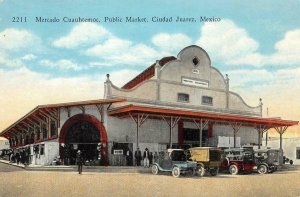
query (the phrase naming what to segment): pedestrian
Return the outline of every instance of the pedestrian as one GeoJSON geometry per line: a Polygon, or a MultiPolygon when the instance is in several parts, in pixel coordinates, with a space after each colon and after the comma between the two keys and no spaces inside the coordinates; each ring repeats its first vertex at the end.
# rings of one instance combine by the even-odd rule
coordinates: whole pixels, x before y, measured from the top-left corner
{"type": "Polygon", "coordinates": [[[126,153],[126,157],[127,163],[128,166],[132,166],[132,158],[133,156],[131,150],[128,149],[126,153]]]}
{"type": "Polygon", "coordinates": [[[143,155],[144,163],[144,167],[149,167],[149,158],[150,156],[148,148],[145,148],[144,154],[143,155]]]}
{"type": "Polygon", "coordinates": [[[154,162],[158,162],[158,154],[159,153],[155,152],[153,158],[154,158],[154,162]]]}
{"type": "Polygon", "coordinates": [[[19,165],[21,158],[21,156],[18,150],[16,153],[15,159],[16,158],[17,165],[19,165]]]}
{"type": "Polygon", "coordinates": [[[136,165],[139,166],[141,165],[141,158],[142,160],[141,152],[138,147],[136,151],[135,150],[135,155],[136,165]]]}
{"type": "Polygon", "coordinates": [[[151,151],[149,154],[149,164],[152,165],[153,163],[153,153],[151,151]]]}
{"type": "Polygon", "coordinates": [[[76,159],[78,167],[78,173],[81,174],[82,174],[83,159],[82,154],[80,150],[78,150],[76,155],[76,159]]]}

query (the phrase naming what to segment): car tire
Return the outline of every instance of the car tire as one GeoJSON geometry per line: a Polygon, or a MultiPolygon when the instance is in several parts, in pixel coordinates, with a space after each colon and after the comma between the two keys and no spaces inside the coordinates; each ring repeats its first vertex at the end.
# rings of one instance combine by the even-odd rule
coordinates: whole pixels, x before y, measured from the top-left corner
{"type": "Polygon", "coordinates": [[[159,169],[157,165],[153,165],[152,168],[152,172],[155,176],[156,175],[159,173],[159,169]]]}
{"type": "Polygon", "coordinates": [[[198,175],[201,177],[203,177],[205,173],[205,168],[203,166],[199,166],[198,169],[198,175]]]}
{"type": "Polygon", "coordinates": [[[260,165],[257,169],[258,173],[261,174],[266,174],[268,171],[268,169],[266,165],[260,165]]]}
{"type": "Polygon", "coordinates": [[[210,169],[210,172],[211,176],[216,176],[218,173],[219,169],[217,168],[212,168],[214,169],[210,169]]]}
{"type": "Polygon", "coordinates": [[[173,177],[178,178],[180,175],[180,168],[176,166],[174,168],[173,166],[172,173],[173,177]]]}
{"type": "Polygon", "coordinates": [[[196,172],[196,170],[195,169],[191,169],[191,176],[195,176],[196,172]]]}
{"type": "Polygon", "coordinates": [[[239,171],[238,167],[235,165],[230,165],[229,167],[229,171],[231,175],[237,175],[239,171]]]}

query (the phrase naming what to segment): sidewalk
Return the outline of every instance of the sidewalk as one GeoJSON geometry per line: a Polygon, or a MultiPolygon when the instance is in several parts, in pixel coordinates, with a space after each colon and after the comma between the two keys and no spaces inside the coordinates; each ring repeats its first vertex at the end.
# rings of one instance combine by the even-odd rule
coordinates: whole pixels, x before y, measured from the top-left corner
{"type": "MultiPolygon", "coordinates": [[[[88,172],[95,172],[114,173],[151,173],[151,168],[145,168],[141,166],[140,167],[134,166],[83,166],[83,171],[88,172]]],[[[42,165],[32,165],[26,166],[22,164],[17,165],[16,163],[10,163],[9,161],[5,160],[0,160],[0,163],[5,163],[3,164],[11,165],[17,167],[25,169],[23,170],[34,171],[77,171],[77,166],[75,165],[68,166],[60,165],[40,166],[42,165]]]]}
{"type": "MultiPolygon", "coordinates": [[[[112,173],[151,173],[151,168],[145,168],[141,166],[140,167],[134,166],[83,166],[83,171],[87,172],[91,172],[112,173]]],[[[71,172],[72,171],[77,171],[77,166],[75,165],[68,166],[60,165],[40,166],[42,165],[32,165],[26,166],[26,167],[22,164],[17,165],[16,163],[9,163],[9,161],[5,160],[0,160],[0,163],[4,163],[8,165],[16,166],[17,167],[25,169],[23,170],[34,171],[60,171],[62,172],[67,171],[71,172]]],[[[278,168],[278,171],[300,171],[300,165],[294,165],[284,164],[283,166],[278,168]]]]}

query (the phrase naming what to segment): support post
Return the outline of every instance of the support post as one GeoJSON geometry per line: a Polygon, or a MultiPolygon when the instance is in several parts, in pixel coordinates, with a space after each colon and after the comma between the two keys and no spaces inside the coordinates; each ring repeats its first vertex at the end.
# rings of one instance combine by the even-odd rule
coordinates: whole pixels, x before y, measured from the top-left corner
{"type": "Polygon", "coordinates": [[[266,131],[266,138],[265,145],[267,148],[268,142],[268,131],[266,131]]]}
{"type": "Polygon", "coordinates": [[[200,119],[200,120],[198,123],[196,119],[193,119],[193,120],[195,124],[199,130],[199,147],[202,147],[202,137],[203,133],[201,132],[203,132],[203,128],[204,128],[208,125],[209,121],[207,120],[200,119]]]}
{"type": "Polygon", "coordinates": [[[234,122],[236,123],[229,123],[233,129],[233,133],[234,137],[233,135],[234,139],[234,148],[236,148],[236,135],[241,127],[243,125],[240,123],[234,122]]]}
{"type": "Polygon", "coordinates": [[[280,150],[282,150],[282,136],[286,130],[287,130],[288,126],[282,126],[280,127],[275,127],[275,130],[279,133],[280,137],[280,150]]]}
{"type": "Polygon", "coordinates": [[[137,113],[137,115],[135,118],[130,112],[129,114],[132,119],[133,119],[136,124],[137,128],[136,126],[136,145],[138,149],[139,147],[139,134],[140,128],[144,122],[145,122],[149,115],[147,114],[148,115],[144,116],[146,114],[143,114],[137,113]]]}
{"type": "Polygon", "coordinates": [[[177,117],[171,116],[170,117],[170,121],[169,121],[163,116],[162,115],[162,119],[168,124],[170,129],[169,140],[169,147],[172,148],[173,141],[172,138],[173,129],[177,123],[180,119],[180,117],[176,116],[177,117]]]}
{"type": "Polygon", "coordinates": [[[261,142],[262,134],[269,129],[265,126],[263,125],[258,125],[254,128],[257,130],[258,134],[258,149],[262,148],[261,147],[261,142]]]}

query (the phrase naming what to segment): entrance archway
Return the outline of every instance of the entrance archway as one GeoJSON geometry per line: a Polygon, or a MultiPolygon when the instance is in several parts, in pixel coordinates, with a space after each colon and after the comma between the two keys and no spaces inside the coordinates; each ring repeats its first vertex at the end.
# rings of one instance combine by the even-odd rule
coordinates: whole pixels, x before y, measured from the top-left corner
{"type": "Polygon", "coordinates": [[[61,129],[59,137],[59,141],[60,145],[65,145],[60,147],[60,153],[63,158],[70,157],[74,158],[74,153],[69,151],[74,149],[68,149],[71,147],[85,151],[85,156],[90,160],[95,157],[97,152],[99,148],[99,144],[101,143],[101,149],[99,150],[101,155],[101,164],[107,165],[108,163],[107,135],[106,130],[102,123],[95,117],[91,115],[83,114],[78,114],[73,116],[66,121],[61,129]]]}

